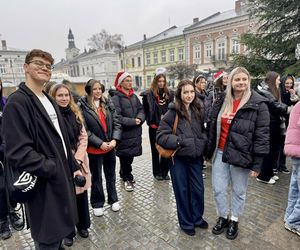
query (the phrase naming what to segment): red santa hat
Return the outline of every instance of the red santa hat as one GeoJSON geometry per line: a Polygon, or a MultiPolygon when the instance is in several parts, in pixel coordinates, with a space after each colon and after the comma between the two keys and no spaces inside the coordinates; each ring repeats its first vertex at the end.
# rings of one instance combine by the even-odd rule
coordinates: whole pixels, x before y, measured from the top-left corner
{"type": "Polygon", "coordinates": [[[114,84],[116,86],[120,85],[120,84],[125,78],[129,76],[132,77],[131,74],[127,73],[129,72],[120,71],[119,73],[118,71],[114,84]]]}
{"type": "Polygon", "coordinates": [[[218,72],[214,74],[214,80],[215,82],[226,74],[227,74],[225,71],[221,70],[222,71],[218,71],[218,72]]]}

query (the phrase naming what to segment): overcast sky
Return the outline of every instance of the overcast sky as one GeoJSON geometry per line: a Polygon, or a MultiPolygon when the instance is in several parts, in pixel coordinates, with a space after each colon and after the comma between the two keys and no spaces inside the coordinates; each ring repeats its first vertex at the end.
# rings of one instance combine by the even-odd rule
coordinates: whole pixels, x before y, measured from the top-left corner
{"type": "Polygon", "coordinates": [[[218,11],[222,12],[234,8],[235,0],[0,0],[0,32],[2,40],[6,40],[9,48],[15,48],[25,50],[29,50],[33,48],[40,48],[49,51],[55,57],[56,62],[65,57],[65,48],[67,48],[67,37],[69,28],[72,29],[75,39],[75,44],[82,52],[85,47],[88,49],[88,38],[104,29],[113,34],[118,33],[122,34],[126,45],[142,40],[144,33],[148,37],[152,36],[174,25],[179,26],[191,24],[194,17],[204,18],[218,11]]]}

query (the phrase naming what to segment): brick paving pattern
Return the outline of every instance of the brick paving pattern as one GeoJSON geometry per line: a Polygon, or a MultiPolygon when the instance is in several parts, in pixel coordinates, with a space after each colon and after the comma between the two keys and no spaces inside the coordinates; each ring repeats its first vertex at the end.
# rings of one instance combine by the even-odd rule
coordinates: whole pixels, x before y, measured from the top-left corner
{"type": "MultiPolygon", "coordinates": [[[[92,224],[89,238],[84,239],[77,235],[71,248],[65,249],[110,249],[114,250],[121,249],[129,250],[134,249],[144,250],[153,249],[162,250],[175,249],[203,249],[207,250],[214,249],[273,249],[300,249],[300,237],[285,230],[283,226],[283,217],[286,206],[289,181],[290,175],[279,174],[280,180],[273,186],[260,183],[251,178],[249,185],[244,215],[241,219],[239,236],[233,241],[226,239],[224,234],[216,236],[211,233],[211,229],[215,223],[217,216],[212,194],[211,183],[211,167],[203,171],[208,175],[205,181],[205,211],[204,218],[209,222],[209,230],[197,229],[194,237],[187,236],[179,229],[176,212],[176,204],[174,198],[171,181],[157,181],[152,177],[151,158],[148,136],[148,129],[144,125],[143,138],[143,155],[136,158],[133,164],[133,171],[136,181],[136,189],[130,193],[125,191],[117,173],[117,187],[121,208],[120,212],[113,212],[106,203],[104,217],[94,217],[91,211],[92,224]]],[[[6,241],[0,240],[0,249],[35,249],[28,229],[20,232],[13,232],[13,236],[6,241]]]]}

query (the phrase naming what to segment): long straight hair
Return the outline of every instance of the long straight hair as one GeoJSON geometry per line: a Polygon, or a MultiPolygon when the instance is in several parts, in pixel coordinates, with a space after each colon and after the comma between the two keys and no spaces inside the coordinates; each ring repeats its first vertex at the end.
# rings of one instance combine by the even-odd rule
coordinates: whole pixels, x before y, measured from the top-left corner
{"type": "Polygon", "coordinates": [[[276,80],[279,76],[279,74],[277,72],[271,71],[267,73],[265,79],[265,84],[266,82],[268,86],[270,91],[272,94],[276,99],[278,102],[280,99],[280,92],[279,88],[276,87],[276,80]]]}
{"type": "Polygon", "coordinates": [[[186,79],[179,82],[175,95],[175,106],[178,113],[180,117],[182,117],[186,120],[190,122],[190,117],[187,109],[181,98],[181,94],[183,87],[187,85],[191,85],[193,88],[195,92],[195,96],[194,99],[189,106],[191,111],[196,117],[196,119],[198,119],[200,121],[202,117],[201,106],[199,101],[196,95],[196,91],[195,84],[194,85],[192,81],[186,79]]]}
{"type": "Polygon", "coordinates": [[[106,118],[106,114],[105,105],[106,101],[103,95],[104,90],[104,86],[102,84],[99,80],[92,79],[88,81],[91,87],[90,86],[90,91],[87,95],[87,101],[90,106],[97,114],[97,108],[94,101],[93,92],[93,88],[96,83],[99,83],[102,90],[102,94],[100,99],[99,102],[99,107],[103,113],[106,118]]]}
{"type": "Polygon", "coordinates": [[[243,94],[239,105],[237,109],[237,111],[250,99],[251,93],[251,79],[250,74],[245,67],[236,67],[236,68],[232,70],[229,76],[228,83],[226,90],[226,94],[224,102],[224,109],[223,116],[229,116],[231,112],[232,114],[233,109],[234,93],[232,87],[232,82],[235,75],[241,73],[245,73],[248,77],[248,86],[243,94]]]}
{"type": "Polygon", "coordinates": [[[165,74],[159,74],[155,76],[152,81],[151,84],[150,88],[153,93],[155,97],[158,97],[159,93],[158,80],[162,77],[163,77],[165,82],[163,90],[166,95],[166,99],[170,98],[169,97],[169,91],[167,85],[166,77],[165,74]]]}

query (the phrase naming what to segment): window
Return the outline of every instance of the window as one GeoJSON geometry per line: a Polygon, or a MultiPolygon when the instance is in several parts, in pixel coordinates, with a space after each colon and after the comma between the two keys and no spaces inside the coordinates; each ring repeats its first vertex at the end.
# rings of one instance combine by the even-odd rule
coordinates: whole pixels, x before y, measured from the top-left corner
{"type": "Polygon", "coordinates": [[[132,68],[135,68],[135,59],[133,58],[132,57],[131,62],[132,68]]]}
{"type": "Polygon", "coordinates": [[[141,57],[138,57],[138,67],[141,67],[141,57]]]}
{"type": "Polygon", "coordinates": [[[0,73],[6,73],[5,64],[0,64],[0,73]]]}
{"type": "Polygon", "coordinates": [[[205,49],[205,54],[207,58],[210,58],[212,55],[212,44],[206,44],[205,49]]]}
{"type": "Polygon", "coordinates": [[[218,43],[218,60],[224,60],[225,58],[225,43],[226,42],[222,41],[218,43]]]}
{"type": "Polygon", "coordinates": [[[146,53],[146,64],[149,65],[151,64],[151,58],[150,53],[146,53]]]}
{"type": "Polygon", "coordinates": [[[179,61],[183,61],[184,59],[184,57],[183,48],[178,48],[178,59],[179,61]]]}
{"type": "Polygon", "coordinates": [[[201,55],[201,50],[200,45],[196,45],[195,47],[194,45],[194,58],[196,59],[200,59],[201,55]]]}
{"type": "Polygon", "coordinates": [[[149,87],[151,83],[152,79],[152,76],[150,75],[151,76],[147,75],[147,84],[146,82],[147,86],[148,87],[149,87]]]}
{"type": "Polygon", "coordinates": [[[154,64],[158,64],[158,53],[157,52],[153,52],[153,60],[154,64]]]}
{"type": "Polygon", "coordinates": [[[85,68],[83,66],[82,69],[83,75],[85,75],[85,68]]]}
{"type": "Polygon", "coordinates": [[[161,62],[164,63],[166,62],[166,52],[167,51],[163,50],[161,52],[161,62]]]}
{"type": "Polygon", "coordinates": [[[174,49],[170,49],[172,50],[169,50],[169,60],[170,62],[174,62],[175,60],[175,55],[174,57],[175,52],[174,54],[174,49]]]}
{"type": "Polygon", "coordinates": [[[234,54],[238,54],[240,51],[240,44],[238,40],[237,39],[233,39],[232,42],[232,53],[234,54]]]}

